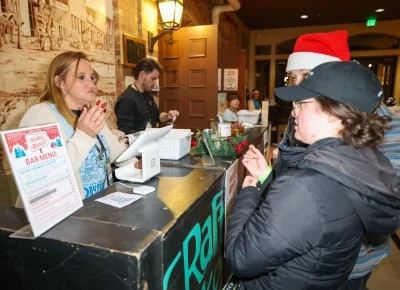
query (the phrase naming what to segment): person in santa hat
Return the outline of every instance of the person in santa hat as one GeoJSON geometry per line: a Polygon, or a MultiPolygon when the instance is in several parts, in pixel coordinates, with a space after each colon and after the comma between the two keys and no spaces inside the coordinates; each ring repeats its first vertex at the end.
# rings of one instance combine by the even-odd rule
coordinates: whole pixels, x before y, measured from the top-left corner
{"type": "MultiPolygon", "coordinates": [[[[287,64],[286,70],[290,75],[290,85],[299,85],[304,79],[308,77],[310,70],[319,65],[326,62],[337,61],[350,61],[350,54],[347,41],[348,35],[347,31],[343,30],[333,31],[334,32],[305,34],[299,37],[296,42],[293,53],[289,56],[287,64]]],[[[286,147],[305,147],[305,144],[297,140],[294,136],[295,132],[294,127],[294,119],[291,114],[283,137],[283,145],[286,147]]],[[[277,149],[273,153],[276,157],[278,153],[277,149]]]]}
{"type": "MultiPolygon", "coordinates": [[[[300,36],[296,42],[293,53],[289,57],[286,70],[290,75],[290,85],[299,85],[309,76],[310,70],[319,65],[324,63],[336,61],[350,61],[350,55],[347,42],[348,32],[340,29],[339,31],[324,33],[313,33],[300,36]]],[[[352,272],[349,277],[349,280],[345,289],[366,289],[366,283],[371,274],[372,269],[385,257],[391,252],[389,242],[386,238],[386,241],[379,241],[378,246],[372,246],[365,242],[362,247],[356,264],[352,272]],[[369,259],[367,253],[371,247],[376,259],[369,259]]],[[[250,146],[250,148],[244,157],[243,162],[246,167],[253,176],[257,177],[261,177],[267,165],[263,155],[254,146],[250,146]],[[254,159],[259,160],[259,165],[254,166],[254,159]]],[[[295,138],[294,124],[295,119],[291,114],[284,136],[282,144],[283,147],[304,147],[308,146],[295,138]]],[[[272,152],[278,158],[278,148],[272,152]]]]}

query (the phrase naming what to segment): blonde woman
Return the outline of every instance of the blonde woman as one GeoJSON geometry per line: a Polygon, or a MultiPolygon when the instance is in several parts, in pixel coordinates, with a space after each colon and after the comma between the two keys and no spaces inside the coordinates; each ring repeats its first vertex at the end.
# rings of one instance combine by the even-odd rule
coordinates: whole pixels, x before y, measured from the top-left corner
{"type": "MultiPolygon", "coordinates": [[[[20,123],[19,127],[32,126],[47,123],[58,123],[65,143],[70,161],[78,184],[82,199],[86,198],[98,192],[112,184],[112,178],[111,165],[126,148],[124,140],[118,141],[118,137],[112,134],[106,125],[104,114],[106,104],[99,101],[90,108],[86,106],[95,100],[97,89],[97,82],[96,75],[88,59],[87,55],[81,52],[68,51],[60,54],[51,61],[47,74],[45,89],[40,99],[40,103],[30,108],[24,115],[20,123]]],[[[18,198],[16,206],[22,207],[21,199],[18,198]]]]}

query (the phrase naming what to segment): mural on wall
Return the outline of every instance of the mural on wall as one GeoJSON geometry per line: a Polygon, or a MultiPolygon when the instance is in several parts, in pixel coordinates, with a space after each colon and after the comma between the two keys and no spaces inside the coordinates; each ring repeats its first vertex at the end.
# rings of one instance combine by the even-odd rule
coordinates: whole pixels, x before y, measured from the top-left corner
{"type": "Polygon", "coordinates": [[[38,102],[43,89],[48,66],[51,60],[58,54],[69,50],[86,52],[94,68],[100,76],[98,98],[107,101],[107,119],[112,128],[116,120],[112,112],[115,101],[115,54],[113,40],[113,7],[112,0],[1,0],[0,27],[0,96],[0,130],[9,129],[17,127],[25,111],[38,102]]]}

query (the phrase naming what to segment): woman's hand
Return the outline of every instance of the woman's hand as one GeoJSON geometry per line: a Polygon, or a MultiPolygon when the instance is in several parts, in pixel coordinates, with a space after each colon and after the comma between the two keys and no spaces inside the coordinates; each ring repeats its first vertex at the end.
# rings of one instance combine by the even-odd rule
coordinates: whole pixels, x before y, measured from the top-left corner
{"type": "Polygon", "coordinates": [[[258,180],[258,179],[252,176],[246,176],[243,182],[242,188],[244,188],[248,186],[252,186],[256,187],[258,180]]]}
{"type": "Polygon", "coordinates": [[[268,165],[266,160],[259,150],[252,145],[250,145],[248,150],[246,153],[243,157],[243,161],[242,161],[244,165],[250,173],[251,175],[257,179],[262,175],[268,165]]]}
{"type": "Polygon", "coordinates": [[[77,122],[77,128],[82,131],[89,136],[93,138],[104,128],[105,124],[104,114],[103,111],[106,103],[102,104],[104,105],[94,105],[89,111],[85,106],[77,122]]]}

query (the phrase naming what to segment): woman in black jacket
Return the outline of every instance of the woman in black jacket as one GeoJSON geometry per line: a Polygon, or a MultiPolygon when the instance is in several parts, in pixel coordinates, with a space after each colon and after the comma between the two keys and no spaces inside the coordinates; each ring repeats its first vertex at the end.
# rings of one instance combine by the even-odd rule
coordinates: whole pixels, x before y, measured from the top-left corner
{"type": "Polygon", "coordinates": [[[266,198],[261,202],[262,192],[256,188],[258,180],[249,176],[244,181],[243,188],[237,197],[229,223],[226,244],[226,259],[233,272],[242,279],[242,285],[246,289],[343,289],[357,258],[364,232],[378,236],[391,234],[399,228],[400,218],[400,197],[397,175],[387,158],[375,148],[383,140],[384,130],[389,119],[374,114],[383,97],[379,80],[372,72],[355,62],[327,62],[310,71],[310,75],[300,85],[275,89],[276,95],[283,100],[294,101],[295,138],[311,146],[307,148],[280,148],[280,174],[268,189],[266,198]]]}

